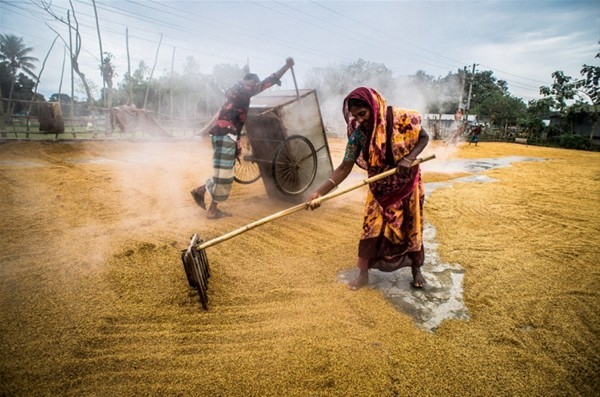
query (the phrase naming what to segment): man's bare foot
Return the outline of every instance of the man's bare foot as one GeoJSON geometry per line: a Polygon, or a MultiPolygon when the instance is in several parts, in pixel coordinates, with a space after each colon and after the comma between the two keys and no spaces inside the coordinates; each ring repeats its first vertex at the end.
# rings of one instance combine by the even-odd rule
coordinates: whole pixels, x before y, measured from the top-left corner
{"type": "Polygon", "coordinates": [[[361,288],[369,283],[368,270],[360,270],[360,272],[358,276],[353,280],[348,283],[348,287],[352,290],[357,290],[361,288]]]}
{"type": "Polygon", "coordinates": [[[205,185],[203,185],[199,187],[195,189],[194,189],[190,192],[194,200],[202,209],[206,209],[206,206],[204,197],[206,192],[206,188],[205,185]]]}
{"type": "Polygon", "coordinates": [[[419,267],[411,267],[412,272],[413,280],[410,285],[415,288],[423,288],[426,284],[425,278],[423,276],[419,267]]]}
{"type": "Polygon", "coordinates": [[[232,216],[230,213],[219,210],[221,209],[217,209],[211,210],[209,209],[206,214],[206,218],[209,219],[218,219],[232,216]]]}

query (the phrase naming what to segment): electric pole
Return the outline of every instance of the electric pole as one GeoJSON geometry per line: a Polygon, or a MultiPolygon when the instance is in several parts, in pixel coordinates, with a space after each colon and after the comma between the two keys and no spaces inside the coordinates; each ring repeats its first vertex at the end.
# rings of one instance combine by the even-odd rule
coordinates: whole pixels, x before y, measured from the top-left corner
{"type": "Polygon", "coordinates": [[[468,96],[467,105],[467,112],[470,108],[470,105],[472,90],[473,83],[474,79],[474,75],[477,64],[474,63],[472,67],[471,79],[470,84],[468,96]]]}
{"type": "Polygon", "coordinates": [[[477,64],[474,63],[472,66],[472,71],[470,81],[468,96],[467,103],[465,111],[465,123],[468,124],[468,115],[470,108],[471,97],[472,93],[472,89],[474,78],[475,71],[477,64]]]}
{"type": "Polygon", "coordinates": [[[466,73],[467,75],[466,69],[466,65],[463,70],[462,76],[461,80],[462,80],[461,90],[460,93],[460,97],[458,105],[458,109],[460,110],[464,108],[464,93],[466,81],[466,73]]]}

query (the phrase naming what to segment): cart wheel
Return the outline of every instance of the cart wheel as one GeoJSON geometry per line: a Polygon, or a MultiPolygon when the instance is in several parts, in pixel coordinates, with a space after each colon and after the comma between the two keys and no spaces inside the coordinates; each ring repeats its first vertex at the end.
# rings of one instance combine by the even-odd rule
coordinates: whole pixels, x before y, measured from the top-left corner
{"type": "Polygon", "coordinates": [[[248,137],[243,133],[240,138],[241,152],[235,161],[234,170],[234,180],[241,184],[250,184],[256,181],[260,178],[260,170],[258,164],[252,160],[253,152],[248,137]]]}
{"type": "Polygon", "coordinates": [[[317,170],[317,157],[315,149],[312,143],[305,137],[298,135],[292,135],[285,139],[277,148],[272,163],[272,174],[276,187],[283,193],[290,195],[296,195],[305,191],[311,185],[315,178],[317,170]]]}

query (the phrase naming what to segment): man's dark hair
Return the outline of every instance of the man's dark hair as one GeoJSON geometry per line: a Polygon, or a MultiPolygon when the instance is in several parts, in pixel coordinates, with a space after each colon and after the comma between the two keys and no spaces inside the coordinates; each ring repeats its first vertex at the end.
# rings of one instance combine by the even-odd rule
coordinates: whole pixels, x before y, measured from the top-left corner
{"type": "Polygon", "coordinates": [[[243,80],[248,81],[253,81],[257,83],[260,83],[260,79],[257,75],[252,73],[249,73],[244,76],[243,80]]]}

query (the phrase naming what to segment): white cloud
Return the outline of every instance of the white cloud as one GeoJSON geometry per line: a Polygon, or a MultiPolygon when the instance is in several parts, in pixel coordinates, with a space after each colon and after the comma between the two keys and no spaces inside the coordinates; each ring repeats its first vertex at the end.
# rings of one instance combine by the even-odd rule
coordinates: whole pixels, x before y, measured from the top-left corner
{"type": "MultiPolygon", "coordinates": [[[[584,63],[594,63],[600,36],[600,2],[575,0],[487,1],[266,1],[250,2],[214,1],[103,1],[97,0],[104,51],[113,53],[119,81],[127,71],[125,29],[129,28],[129,46],[132,72],[143,61],[151,68],[161,33],[163,40],[155,73],[160,74],[170,70],[173,52],[175,46],[175,70],[180,72],[186,56],[194,56],[205,73],[210,73],[214,65],[220,63],[244,64],[248,58],[254,72],[264,76],[279,67],[287,56],[295,56],[298,81],[313,67],[352,62],[359,58],[384,64],[398,76],[424,71],[435,76],[443,76],[477,62],[480,69],[492,70],[497,78],[507,80],[512,94],[529,99],[538,96],[539,85],[551,83],[551,73],[559,69],[575,77],[584,63]]],[[[43,60],[55,35],[45,24],[49,16],[28,2],[0,2],[0,32],[21,35],[27,44],[35,48],[35,56],[43,60]]],[[[91,2],[74,1],[80,23],[84,48],[80,56],[81,69],[101,86],[96,26],[91,2]]],[[[41,91],[47,95],[58,90],[63,58],[62,42],[52,52],[42,78],[41,91]]],[[[54,0],[53,4],[65,15],[70,3],[64,0],[54,0]]],[[[59,28],[68,41],[65,27],[53,21],[52,26],[59,28]]],[[[70,76],[69,72],[64,76],[63,93],[68,87],[70,76]]]]}

